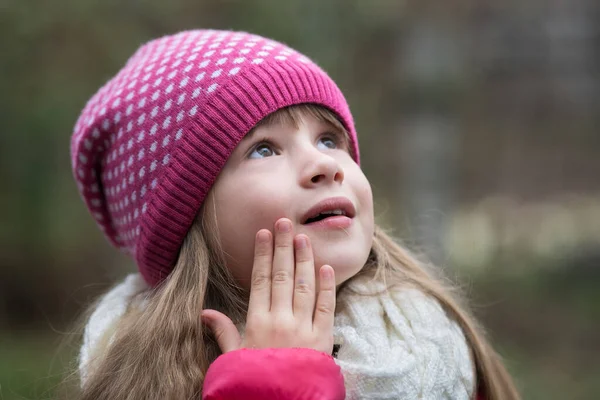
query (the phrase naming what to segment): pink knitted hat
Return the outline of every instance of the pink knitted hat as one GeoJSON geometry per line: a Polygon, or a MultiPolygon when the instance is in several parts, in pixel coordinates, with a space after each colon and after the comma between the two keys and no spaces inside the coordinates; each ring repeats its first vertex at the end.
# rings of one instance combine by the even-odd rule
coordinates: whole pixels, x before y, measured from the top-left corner
{"type": "Polygon", "coordinates": [[[283,107],[304,103],[319,104],[335,112],[348,130],[357,162],[359,153],[352,116],[340,90],[325,72],[303,55],[280,43],[248,33],[206,30],[194,30],[156,39],[142,46],[128,61],[123,69],[90,99],[76,123],[71,141],[71,162],[79,191],[94,218],[111,243],[134,257],[144,279],[154,287],[171,272],[184,238],[214,181],[236,145],[265,116],[283,107]]]}

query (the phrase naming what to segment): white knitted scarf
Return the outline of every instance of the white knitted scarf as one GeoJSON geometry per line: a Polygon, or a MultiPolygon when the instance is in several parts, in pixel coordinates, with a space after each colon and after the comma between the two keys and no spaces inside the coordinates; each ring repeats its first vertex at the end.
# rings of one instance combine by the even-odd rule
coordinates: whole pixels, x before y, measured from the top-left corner
{"type": "MultiPolygon", "coordinates": [[[[469,399],[473,397],[475,382],[474,369],[468,344],[460,327],[448,317],[438,302],[415,289],[405,289],[372,295],[381,291],[381,284],[361,278],[353,280],[349,285],[350,290],[343,290],[338,299],[340,310],[336,315],[334,335],[335,343],[340,345],[336,361],[341,368],[344,376],[348,400],[367,399],[469,399]]],[[[91,316],[85,329],[79,360],[79,367],[82,385],[88,375],[95,348],[107,330],[114,326],[125,311],[133,296],[148,288],[139,274],[132,274],[104,296],[91,316]]]]}

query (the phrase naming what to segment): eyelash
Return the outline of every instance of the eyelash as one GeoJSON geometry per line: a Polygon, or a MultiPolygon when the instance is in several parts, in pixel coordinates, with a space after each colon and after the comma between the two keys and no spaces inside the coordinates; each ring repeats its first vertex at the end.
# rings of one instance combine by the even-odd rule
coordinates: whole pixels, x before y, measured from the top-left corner
{"type": "MultiPolygon", "coordinates": [[[[324,133],[318,137],[317,141],[321,140],[325,138],[332,140],[335,144],[337,149],[341,149],[347,151],[349,150],[346,136],[340,132],[334,131],[324,133]]],[[[258,140],[255,144],[250,147],[246,155],[246,158],[250,158],[254,151],[258,149],[261,146],[266,145],[272,148],[276,155],[277,153],[277,147],[269,138],[258,139],[258,140]]]]}
{"type": "Polygon", "coordinates": [[[246,158],[250,158],[253,153],[260,147],[264,145],[266,145],[272,148],[275,153],[277,152],[276,149],[277,146],[270,140],[265,138],[266,139],[260,139],[254,144],[250,147],[246,155],[246,158]]]}
{"type": "Polygon", "coordinates": [[[346,150],[348,149],[348,145],[346,137],[344,134],[338,131],[334,131],[330,132],[327,132],[321,135],[318,139],[320,140],[324,138],[328,138],[332,140],[336,145],[336,148],[346,150]]]}

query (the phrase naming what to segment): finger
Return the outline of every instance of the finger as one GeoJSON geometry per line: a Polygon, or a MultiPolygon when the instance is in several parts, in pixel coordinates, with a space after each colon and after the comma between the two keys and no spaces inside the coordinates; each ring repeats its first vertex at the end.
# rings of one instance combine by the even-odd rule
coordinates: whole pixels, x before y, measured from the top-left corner
{"type": "Polygon", "coordinates": [[[282,312],[292,312],[293,285],[294,269],[293,238],[292,225],[290,219],[282,218],[277,221],[275,225],[275,241],[272,272],[271,275],[272,284],[271,301],[271,311],[282,312]]]}
{"type": "Polygon", "coordinates": [[[324,333],[329,333],[333,331],[335,304],[336,304],[335,281],[335,276],[333,268],[328,265],[323,265],[319,271],[319,291],[316,303],[314,320],[312,328],[324,333]]]}
{"type": "Polygon", "coordinates": [[[293,309],[294,315],[303,320],[311,321],[315,304],[315,273],[313,253],[309,238],[305,235],[299,235],[294,238],[295,260],[296,267],[295,270],[295,280],[293,302],[293,309]]]}
{"type": "Polygon", "coordinates": [[[201,316],[202,322],[208,326],[215,338],[222,352],[225,353],[239,348],[241,343],[241,337],[237,329],[229,317],[215,310],[210,310],[203,310],[201,316]]]}
{"type": "Polygon", "coordinates": [[[270,231],[266,229],[261,229],[257,234],[255,240],[255,250],[253,266],[251,277],[251,286],[248,313],[257,312],[268,312],[270,308],[271,298],[271,271],[273,259],[273,250],[272,235],[270,231]]]}

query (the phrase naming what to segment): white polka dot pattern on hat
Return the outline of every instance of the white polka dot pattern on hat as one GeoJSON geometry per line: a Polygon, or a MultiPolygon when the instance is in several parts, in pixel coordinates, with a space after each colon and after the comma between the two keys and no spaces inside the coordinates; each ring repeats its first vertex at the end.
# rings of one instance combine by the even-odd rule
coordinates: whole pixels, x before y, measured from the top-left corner
{"type": "MultiPolygon", "coordinates": [[[[136,234],[135,197],[126,203],[127,196],[133,195],[126,189],[137,180],[147,182],[158,176],[160,169],[156,166],[169,164],[169,134],[161,138],[162,146],[158,146],[158,141],[145,140],[146,130],[151,137],[157,134],[158,128],[171,131],[173,123],[182,123],[186,117],[195,115],[199,106],[190,100],[203,93],[207,95],[215,91],[221,82],[219,78],[228,64],[233,66],[227,70],[230,75],[238,73],[241,67],[232,67],[247,62],[259,63],[266,54],[281,60],[281,54],[296,54],[292,50],[270,40],[246,35],[239,35],[223,32],[207,31],[189,35],[177,35],[160,40],[153,48],[142,49],[140,67],[124,69],[109,86],[103,88],[103,94],[96,98],[96,104],[88,104],[87,112],[76,126],[76,135],[83,135],[86,127],[92,126],[96,115],[107,115],[107,100],[119,91],[125,95],[114,100],[110,106],[114,112],[113,116],[104,119],[100,130],[96,129],[91,137],[95,142],[86,139],[85,151],[77,154],[81,164],[78,175],[86,190],[92,192],[91,185],[95,185],[94,180],[89,178],[93,170],[85,167],[89,157],[93,157],[92,148],[102,142],[105,136],[100,134],[113,130],[121,121],[123,112],[116,109],[124,109],[127,116],[134,116],[133,120],[137,122],[127,126],[128,137],[126,145],[121,144],[103,166],[105,173],[102,179],[109,203],[116,201],[117,207],[110,210],[111,218],[122,233],[114,238],[117,243],[132,252],[136,234]],[[261,57],[238,57],[229,59],[222,55],[235,54],[250,54],[249,47],[257,47],[261,57]],[[174,119],[169,111],[175,102],[181,110],[174,119]],[[120,178],[126,169],[137,169],[137,174],[128,174],[129,180],[120,178]],[[188,83],[202,81],[206,74],[207,80],[188,89],[188,83]],[[141,155],[149,152],[153,157],[142,162],[141,155]],[[149,80],[156,89],[148,96],[149,80]],[[177,85],[172,82],[175,77],[179,77],[177,85]],[[198,57],[201,52],[200,62],[193,63],[198,57]],[[146,59],[151,62],[142,69],[146,59]]],[[[95,215],[99,223],[103,224],[103,198],[90,198],[89,204],[96,210],[95,215]]],[[[119,139],[124,134],[123,127],[119,127],[119,139]]],[[[181,135],[176,135],[174,141],[180,140],[181,135]]]]}

